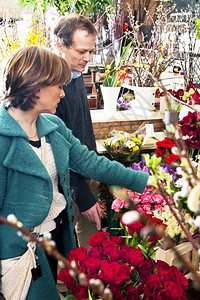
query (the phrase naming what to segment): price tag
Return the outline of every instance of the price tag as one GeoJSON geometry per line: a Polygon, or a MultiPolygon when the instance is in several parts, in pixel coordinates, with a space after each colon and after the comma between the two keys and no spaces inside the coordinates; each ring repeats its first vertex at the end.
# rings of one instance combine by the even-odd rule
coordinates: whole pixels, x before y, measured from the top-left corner
{"type": "Polygon", "coordinates": [[[155,137],[154,128],[153,124],[147,124],[145,125],[146,129],[146,134],[143,141],[143,146],[145,144],[150,137],[155,137]]]}
{"type": "Polygon", "coordinates": [[[146,136],[149,137],[155,137],[154,128],[153,124],[146,124],[146,136]]]}

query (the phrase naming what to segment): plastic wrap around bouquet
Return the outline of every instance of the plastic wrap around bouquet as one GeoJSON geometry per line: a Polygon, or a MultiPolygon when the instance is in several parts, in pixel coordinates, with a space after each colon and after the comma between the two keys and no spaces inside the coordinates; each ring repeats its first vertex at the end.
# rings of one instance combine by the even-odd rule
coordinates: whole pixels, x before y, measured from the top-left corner
{"type": "Polygon", "coordinates": [[[136,132],[132,133],[130,133],[123,131],[112,130],[109,134],[109,137],[105,140],[104,144],[107,150],[113,159],[118,161],[126,165],[130,165],[139,158],[140,153],[141,151],[141,147],[143,143],[144,135],[144,126],[140,126],[140,127],[136,132]]]}

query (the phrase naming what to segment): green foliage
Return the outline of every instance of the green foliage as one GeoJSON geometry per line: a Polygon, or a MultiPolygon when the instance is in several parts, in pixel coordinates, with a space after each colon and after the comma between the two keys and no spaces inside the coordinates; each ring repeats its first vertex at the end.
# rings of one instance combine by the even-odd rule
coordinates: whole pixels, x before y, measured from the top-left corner
{"type": "Polygon", "coordinates": [[[64,300],[76,300],[77,298],[76,299],[73,295],[69,295],[65,297],[64,300]]]}
{"type": "Polygon", "coordinates": [[[63,15],[66,13],[76,13],[86,15],[97,15],[97,13],[103,14],[107,8],[110,8],[109,13],[111,13],[114,8],[115,13],[119,4],[114,1],[108,0],[100,0],[102,1],[96,0],[65,0],[67,1],[61,0],[39,0],[41,1],[35,0],[18,0],[18,5],[22,7],[26,6],[34,11],[38,10],[42,10],[46,12],[48,8],[48,4],[53,5],[51,6],[56,6],[60,14],[63,15]]]}
{"type": "Polygon", "coordinates": [[[197,22],[195,27],[196,27],[197,34],[197,38],[200,39],[200,19],[197,19],[197,22]]]}
{"type": "Polygon", "coordinates": [[[41,9],[45,12],[47,11],[48,5],[48,4],[52,5],[54,4],[54,0],[39,0],[41,1],[33,0],[18,0],[17,4],[21,7],[26,7],[26,6],[31,9],[33,9],[34,13],[37,10],[41,10],[41,9]]]}

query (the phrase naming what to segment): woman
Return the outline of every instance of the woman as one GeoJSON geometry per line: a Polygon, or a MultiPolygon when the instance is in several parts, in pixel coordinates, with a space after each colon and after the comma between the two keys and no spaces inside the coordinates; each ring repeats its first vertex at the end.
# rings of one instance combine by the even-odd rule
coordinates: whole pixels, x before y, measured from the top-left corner
{"type": "MultiPolygon", "coordinates": [[[[105,158],[96,155],[94,151],[88,151],[87,147],[80,144],[79,140],[75,138],[60,119],[53,115],[60,100],[65,95],[61,85],[70,81],[71,71],[66,61],[61,57],[48,50],[33,45],[19,49],[8,56],[2,69],[3,97],[0,112],[0,214],[6,217],[10,214],[14,214],[23,224],[27,229],[32,230],[37,226],[37,232],[41,235],[45,232],[55,232],[58,218],[66,211],[66,215],[62,217],[62,227],[59,233],[59,243],[62,239],[62,246],[63,253],[66,257],[70,249],[76,247],[73,231],[72,209],[69,186],[69,168],[89,178],[112,184],[117,184],[138,192],[143,192],[148,180],[148,173],[131,170],[116,162],[112,162],[105,158]]],[[[43,249],[36,247],[36,264],[40,265],[41,271],[36,281],[32,279],[27,290],[28,294],[24,291],[22,296],[15,294],[8,299],[43,299],[54,300],[59,299],[46,255],[43,249]]],[[[5,273],[8,259],[21,256],[28,251],[32,251],[26,241],[16,234],[13,228],[3,225],[0,228],[0,254],[2,273],[5,273]]],[[[10,280],[4,280],[2,276],[2,292],[8,290],[6,286],[10,280]]],[[[31,265],[28,275],[34,267],[31,265]]],[[[11,272],[11,276],[19,277],[11,272]]]]}

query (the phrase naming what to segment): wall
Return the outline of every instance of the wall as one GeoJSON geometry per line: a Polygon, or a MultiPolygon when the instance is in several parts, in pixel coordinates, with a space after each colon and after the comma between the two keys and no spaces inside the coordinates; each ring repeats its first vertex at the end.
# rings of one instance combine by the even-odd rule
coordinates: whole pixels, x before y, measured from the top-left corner
{"type": "Polygon", "coordinates": [[[165,128],[165,126],[162,120],[160,119],[155,119],[153,120],[143,120],[127,121],[123,121],[103,122],[97,122],[93,123],[93,125],[95,137],[98,141],[98,139],[103,139],[107,138],[110,131],[114,129],[118,130],[127,131],[131,133],[132,133],[139,128],[139,127],[143,122],[147,122],[149,124],[153,124],[154,126],[154,131],[156,132],[163,131],[165,128]]]}

